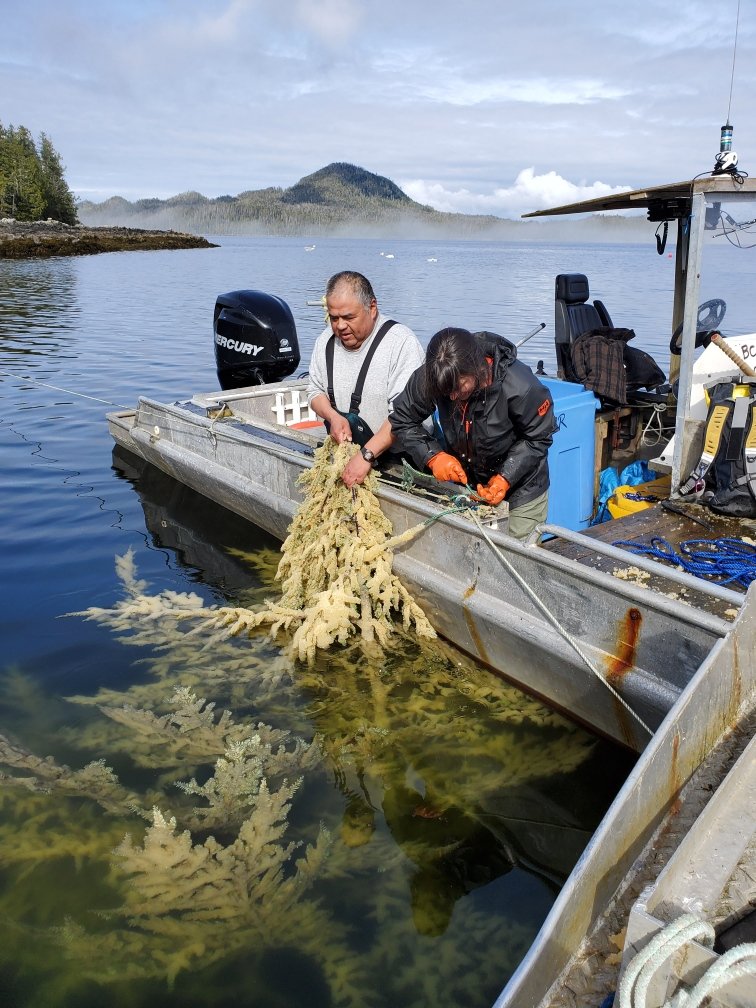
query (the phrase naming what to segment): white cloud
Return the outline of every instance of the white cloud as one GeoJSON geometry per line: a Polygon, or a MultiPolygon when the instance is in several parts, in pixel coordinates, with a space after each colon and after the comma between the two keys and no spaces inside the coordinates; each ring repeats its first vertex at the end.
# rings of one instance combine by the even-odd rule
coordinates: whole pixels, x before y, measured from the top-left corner
{"type": "Polygon", "coordinates": [[[297,14],[305,27],[312,31],[315,36],[329,48],[334,48],[348,42],[352,37],[363,19],[364,11],[352,0],[298,0],[296,7],[297,14]]]}
{"type": "Polygon", "coordinates": [[[492,214],[505,217],[517,217],[526,212],[558,206],[629,190],[631,186],[611,186],[599,181],[590,184],[569,182],[554,171],[536,175],[533,167],[520,170],[512,186],[498,187],[491,192],[475,193],[466,188],[450,189],[440,183],[421,180],[411,180],[399,183],[404,192],[413,199],[441,211],[480,214],[492,214]]]}
{"type": "MultiPolygon", "coordinates": [[[[331,161],[347,161],[396,180],[407,179],[408,192],[422,201],[448,209],[509,215],[602,192],[599,183],[582,185],[585,177],[633,187],[689,177],[710,168],[729,106],[734,18],[733,4],[688,0],[685,21],[651,0],[641,0],[630,21],[620,8],[574,0],[568,19],[558,0],[521,5],[479,0],[466,13],[456,0],[435,0],[431,18],[426,5],[395,0],[149,0],[65,0],[4,0],[0,52],[1,120],[48,133],[61,154],[72,189],[148,197],[194,189],[210,195],[291,183],[331,161]]],[[[741,13],[731,115],[741,165],[747,170],[756,163],[756,114],[749,98],[756,86],[756,17],[744,9],[741,13]]]]}
{"type": "Polygon", "coordinates": [[[615,100],[626,97],[631,93],[628,89],[612,86],[598,80],[531,78],[532,79],[447,80],[425,89],[426,97],[457,106],[470,106],[488,102],[507,102],[530,103],[541,105],[581,105],[600,100],[615,100]]]}

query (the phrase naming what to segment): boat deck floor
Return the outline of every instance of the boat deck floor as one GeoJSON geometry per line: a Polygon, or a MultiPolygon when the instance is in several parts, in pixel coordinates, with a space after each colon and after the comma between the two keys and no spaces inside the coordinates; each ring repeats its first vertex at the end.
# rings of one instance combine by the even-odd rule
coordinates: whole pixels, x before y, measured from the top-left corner
{"type": "MultiPolygon", "coordinates": [[[[756,545],[756,520],[733,518],[718,515],[705,506],[690,503],[674,504],[674,511],[658,502],[646,509],[590,527],[582,532],[586,540],[594,540],[612,545],[622,542],[636,543],[640,546],[650,546],[655,538],[664,540],[679,555],[681,544],[704,540],[699,546],[691,545],[691,549],[712,549],[706,544],[715,540],[736,539],[750,545],[756,545]]],[[[736,614],[730,604],[706,594],[698,593],[683,586],[674,589],[669,581],[634,567],[634,555],[629,549],[625,568],[615,559],[591,550],[589,542],[575,543],[555,537],[541,542],[541,547],[584,565],[610,573],[693,605],[713,614],[731,619],[736,614]]],[[[744,594],[746,590],[733,581],[725,585],[722,577],[722,586],[744,594]]],[[[715,584],[718,578],[706,578],[715,584]]]]}

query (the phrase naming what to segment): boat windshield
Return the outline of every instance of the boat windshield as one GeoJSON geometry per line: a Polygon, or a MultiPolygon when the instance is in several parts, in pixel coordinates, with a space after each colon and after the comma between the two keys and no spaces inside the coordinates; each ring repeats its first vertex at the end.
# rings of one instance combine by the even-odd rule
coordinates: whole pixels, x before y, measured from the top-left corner
{"type": "MultiPolygon", "coordinates": [[[[707,324],[699,328],[718,328],[726,338],[756,334],[756,286],[753,281],[756,258],[756,193],[752,200],[726,200],[710,194],[706,201],[706,221],[701,261],[701,281],[699,291],[699,304],[722,301],[724,305],[712,304],[711,312],[701,312],[711,318],[713,325],[707,324]],[[721,321],[716,322],[716,315],[723,313],[721,321]]],[[[756,347],[750,345],[745,357],[753,355],[752,365],[756,365],[756,347]]]]}

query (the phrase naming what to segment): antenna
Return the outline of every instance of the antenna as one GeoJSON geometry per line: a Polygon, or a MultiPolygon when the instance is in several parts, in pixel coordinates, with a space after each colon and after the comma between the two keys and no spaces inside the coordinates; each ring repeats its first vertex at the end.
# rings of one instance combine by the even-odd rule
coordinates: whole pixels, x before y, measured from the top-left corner
{"type": "Polygon", "coordinates": [[[737,155],[732,149],[733,128],[729,121],[729,113],[728,115],[728,122],[721,127],[720,146],[720,150],[715,159],[714,167],[711,173],[713,175],[717,175],[725,173],[735,174],[738,159],[737,155]]]}
{"type": "Polygon", "coordinates": [[[740,7],[740,0],[738,0],[737,7],[730,89],[726,124],[721,127],[720,136],[720,149],[715,158],[715,163],[711,175],[717,175],[728,173],[733,175],[737,174],[738,156],[732,148],[733,128],[730,122],[730,116],[735,68],[740,7]]]}

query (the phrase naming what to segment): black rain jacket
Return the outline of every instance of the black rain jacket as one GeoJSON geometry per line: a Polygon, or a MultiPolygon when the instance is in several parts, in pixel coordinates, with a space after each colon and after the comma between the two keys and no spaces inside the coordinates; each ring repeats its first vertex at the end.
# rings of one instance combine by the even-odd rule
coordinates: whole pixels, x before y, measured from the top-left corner
{"type": "Polygon", "coordinates": [[[493,333],[481,332],[473,334],[482,343],[486,356],[492,360],[492,383],[474,392],[466,404],[447,399],[436,404],[426,393],[424,365],[414,371],[403,391],[396,397],[389,419],[397,442],[393,449],[408,454],[417,469],[423,471],[431,457],[442,450],[454,455],[462,464],[471,485],[484,484],[497,472],[511,484],[507,499],[511,508],[526,504],[543,494],[549,487],[547,453],[556,428],[551,394],[526,365],[517,360],[515,347],[508,339],[493,333]],[[422,425],[437,409],[438,415],[432,434],[422,425]]]}

